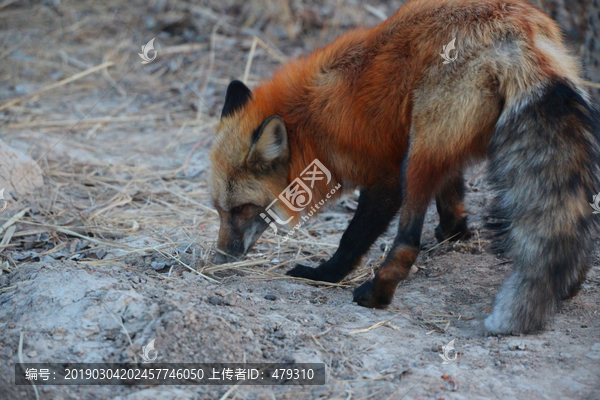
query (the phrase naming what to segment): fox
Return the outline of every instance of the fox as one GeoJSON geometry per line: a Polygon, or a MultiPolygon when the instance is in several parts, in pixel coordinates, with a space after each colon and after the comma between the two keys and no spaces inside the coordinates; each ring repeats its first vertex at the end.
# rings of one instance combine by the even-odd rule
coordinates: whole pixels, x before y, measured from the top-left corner
{"type": "Polygon", "coordinates": [[[231,262],[246,254],[270,224],[263,217],[273,201],[316,159],[332,177],[314,181],[309,204],[304,210],[293,210],[278,201],[273,207],[282,218],[297,218],[326,198],[338,198],[359,189],[357,208],[332,257],[315,268],[298,264],[287,272],[288,276],[337,283],[358,267],[367,251],[398,215],[397,234],[386,257],[372,277],[353,291],[353,302],[368,308],[384,308],[391,304],[398,285],[406,279],[419,254],[425,214],[434,198],[440,223],[434,230],[437,241],[471,238],[465,205],[464,169],[486,159],[488,180],[495,194],[487,224],[494,233],[493,250],[512,260],[512,272],[498,290],[491,313],[481,323],[487,335],[542,332],[562,301],[576,295],[589,269],[593,240],[599,224],[588,202],[600,187],[600,114],[584,88],[578,63],[565,46],[560,28],[551,18],[525,0],[412,0],[403,5],[393,16],[375,27],[350,30],[328,45],[288,62],[252,90],[236,79],[229,84],[210,153],[211,173],[209,184],[213,203],[220,217],[215,263],[231,262]],[[342,187],[334,195],[329,189],[335,185],[342,187]]]}

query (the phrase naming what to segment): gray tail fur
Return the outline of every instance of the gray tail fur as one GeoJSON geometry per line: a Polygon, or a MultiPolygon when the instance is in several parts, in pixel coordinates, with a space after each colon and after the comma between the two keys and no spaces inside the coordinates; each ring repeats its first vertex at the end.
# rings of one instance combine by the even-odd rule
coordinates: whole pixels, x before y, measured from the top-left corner
{"type": "Polygon", "coordinates": [[[555,80],[547,83],[544,88],[511,106],[506,107],[497,123],[495,132],[489,146],[490,168],[490,181],[497,194],[492,210],[493,223],[488,224],[498,233],[495,248],[514,260],[514,268],[511,275],[503,284],[497,295],[493,312],[485,321],[486,330],[493,334],[524,333],[540,331],[556,309],[560,300],[574,295],[585,277],[598,219],[590,203],[600,188],[600,146],[599,115],[583,93],[567,81],[555,80]]]}

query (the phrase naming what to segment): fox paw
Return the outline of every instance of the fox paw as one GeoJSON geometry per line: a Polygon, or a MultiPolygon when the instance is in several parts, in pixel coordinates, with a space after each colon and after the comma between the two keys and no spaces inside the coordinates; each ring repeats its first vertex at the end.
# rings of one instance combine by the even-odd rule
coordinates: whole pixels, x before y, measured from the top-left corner
{"type": "Polygon", "coordinates": [[[320,277],[316,269],[302,265],[298,265],[292,269],[285,274],[289,276],[301,278],[313,280],[320,280],[320,277]]]}
{"type": "Polygon", "coordinates": [[[372,281],[368,281],[363,284],[355,289],[353,293],[353,301],[357,303],[358,305],[369,308],[386,308],[390,304],[392,299],[387,299],[386,297],[376,293],[374,289],[375,287],[372,281]]]}
{"type": "Polygon", "coordinates": [[[445,240],[450,239],[450,241],[467,240],[473,235],[468,227],[466,218],[464,218],[457,222],[453,227],[448,229],[444,228],[444,230],[439,224],[435,229],[435,236],[439,243],[445,240]]]}

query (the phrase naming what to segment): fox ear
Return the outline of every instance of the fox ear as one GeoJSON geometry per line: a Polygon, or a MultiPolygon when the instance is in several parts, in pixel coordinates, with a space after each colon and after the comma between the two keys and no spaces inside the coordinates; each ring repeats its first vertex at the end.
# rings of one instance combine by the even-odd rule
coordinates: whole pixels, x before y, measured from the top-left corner
{"type": "Polygon", "coordinates": [[[251,91],[245,84],[238,80],[233,80],[229,85],[227,89],[225,101],[222,112],[221,119],[229,116],[243,107],[252,96],[251,91]]]}
{"type": "Polygon", "coordinates": [[[253,133],[251,146],[247,156],[247,160],[249,164],[260,167],[269,167],[276,161],[283,161],[287,159],[289,151],[287,131],[283,119],[279,116],[275,115],[266,119],[258,129],[253,133]]]}

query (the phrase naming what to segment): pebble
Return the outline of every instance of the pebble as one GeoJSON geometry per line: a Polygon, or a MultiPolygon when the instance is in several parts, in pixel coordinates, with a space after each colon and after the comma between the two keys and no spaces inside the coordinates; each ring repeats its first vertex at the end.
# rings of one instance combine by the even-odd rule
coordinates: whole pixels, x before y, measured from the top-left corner
{"type": "Polygon", "coordinates": [[[516,350],[525,350],[526,348],[526,347],[525,343],[517,341],[512,341],[508,343],[508,346],[509,350],[515,351],[516,350]]]}
{"type": "Polygon", "coordinates": [[[216,297],[212,297],[208,299],[208,302],[213,305],[223,305],[224,303],[225,302],[221,299],[216,297]]]}
{"type": "Polygon", "coordinates": [[[152,263],[151,261],[151,267],[156,270],[160,270],[164,268],[165,267],[165,263],[161,263],[153,261],[152,263]]]}
{"type": "Polygon", "coordinates": [[[268,300],[274,301],[278,298],[273,294],[268,294],[263,297],[268,300]]]}

